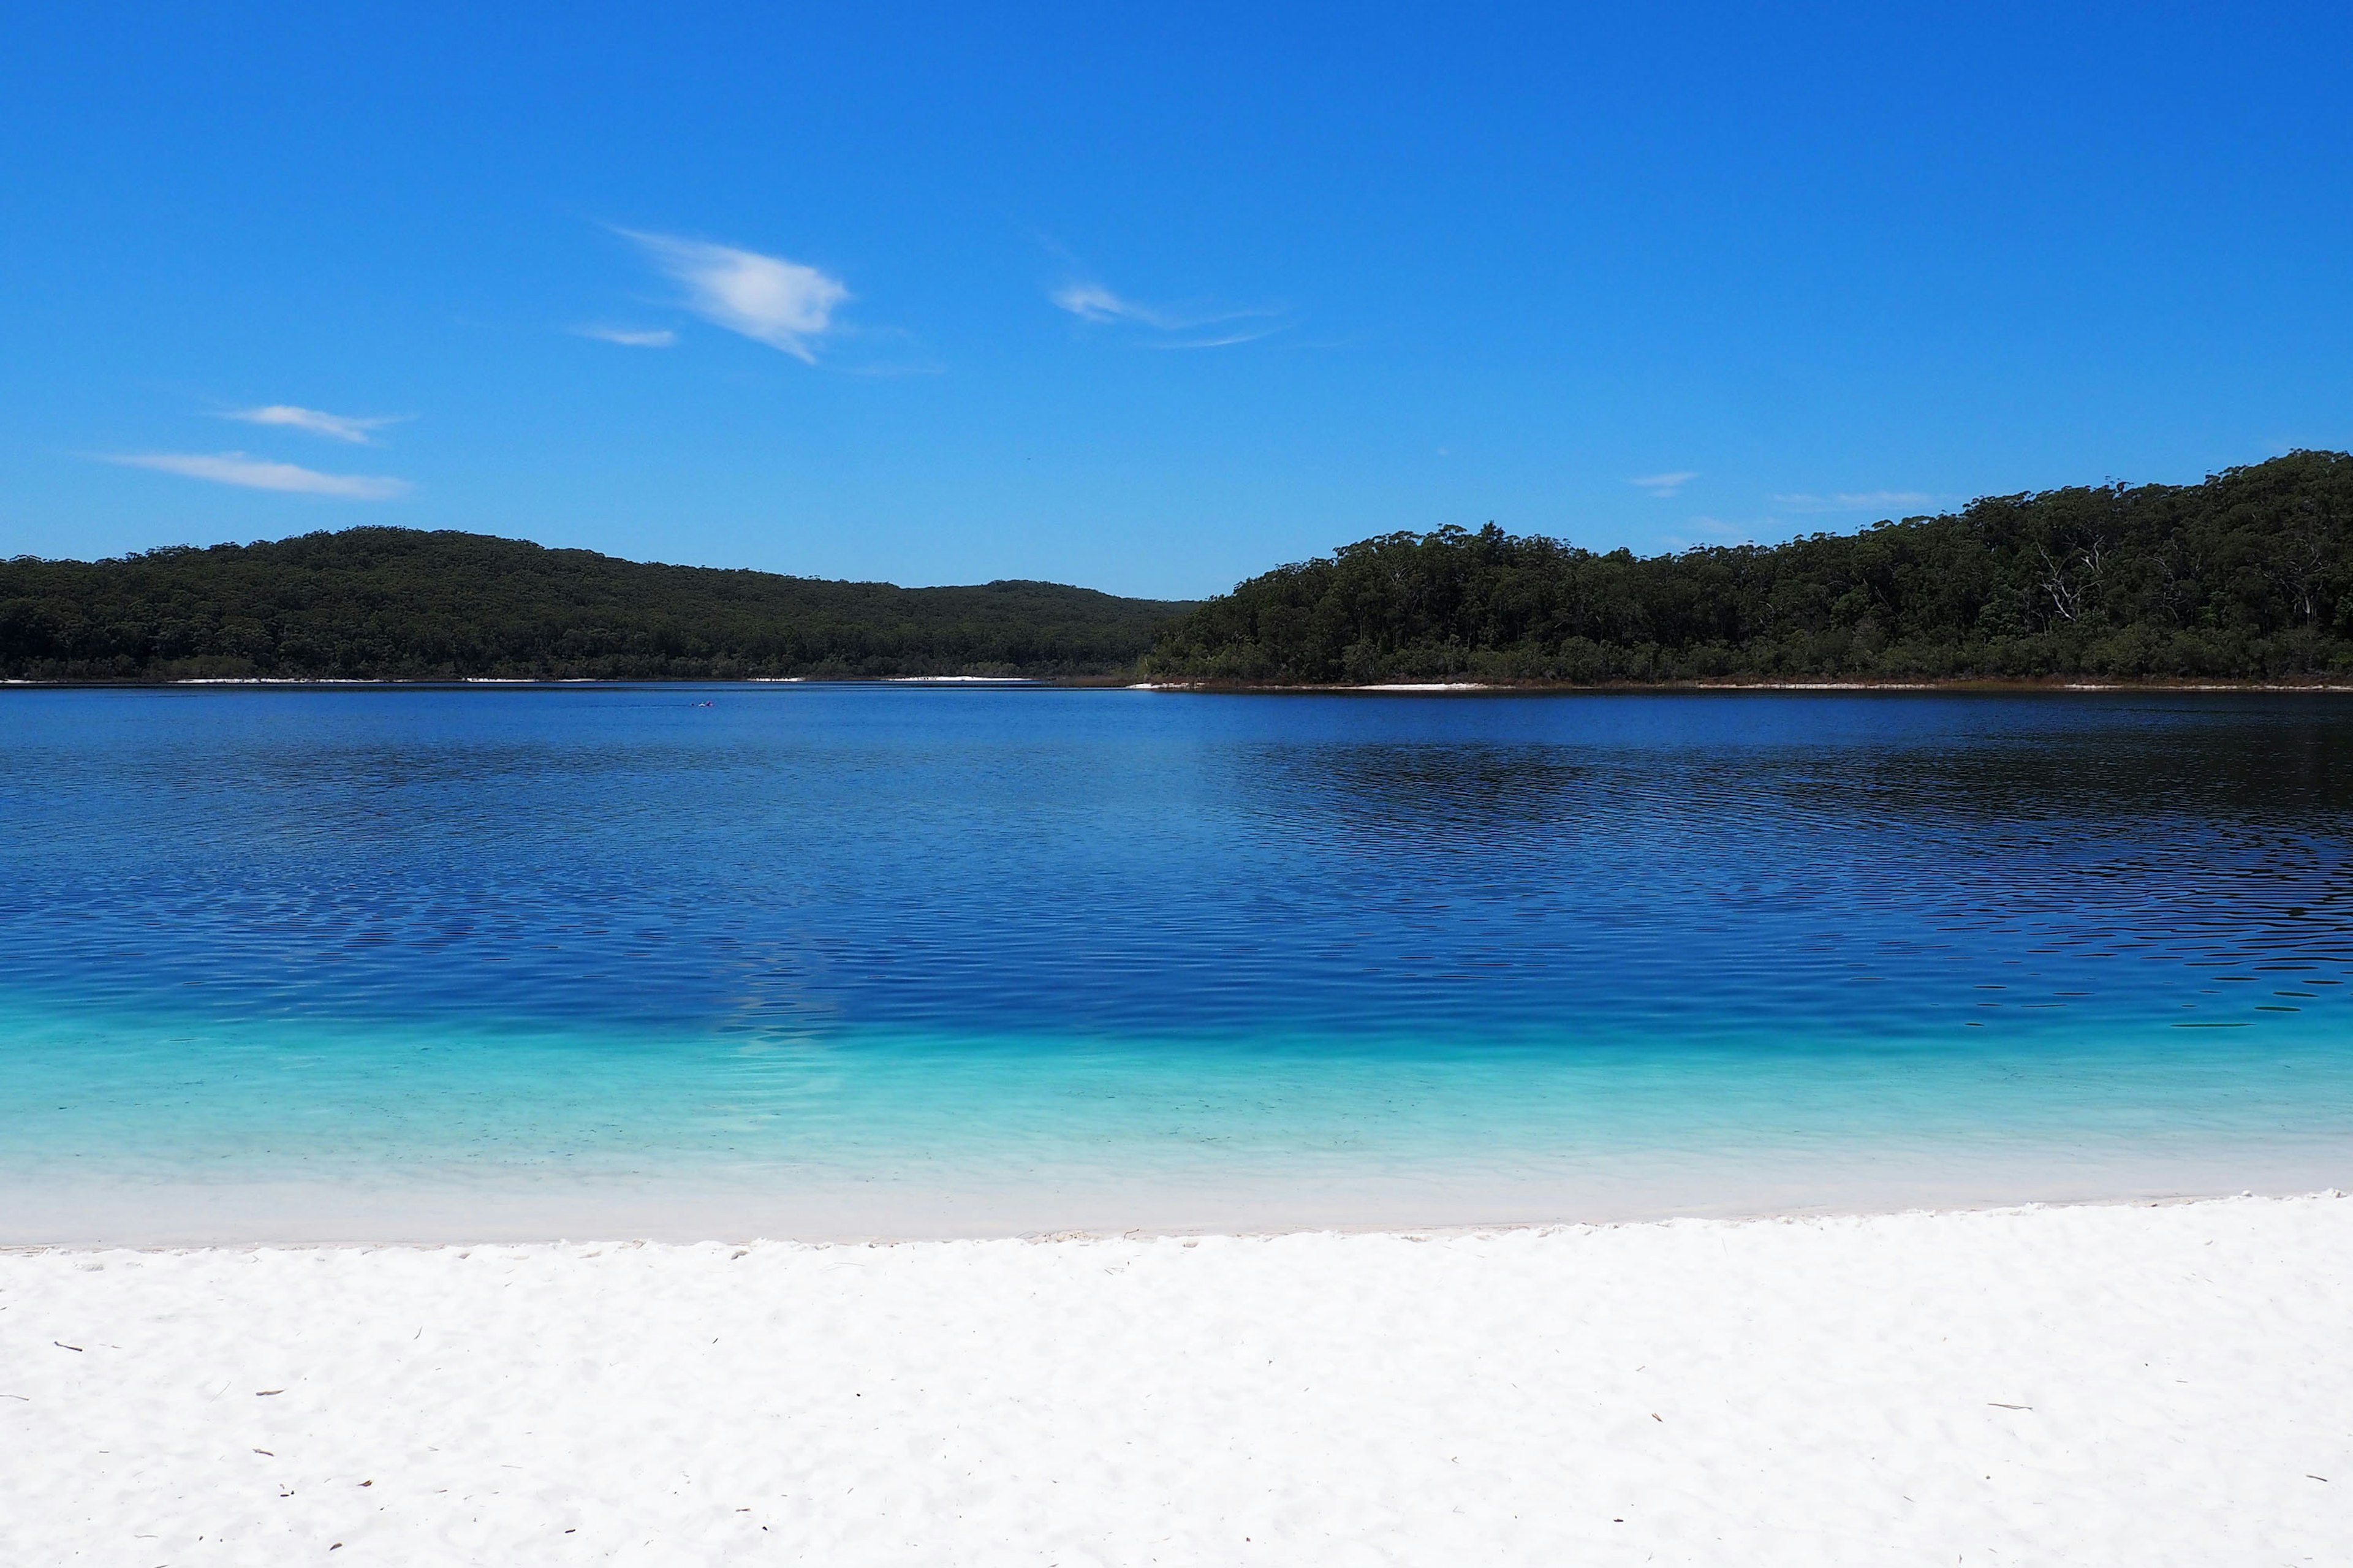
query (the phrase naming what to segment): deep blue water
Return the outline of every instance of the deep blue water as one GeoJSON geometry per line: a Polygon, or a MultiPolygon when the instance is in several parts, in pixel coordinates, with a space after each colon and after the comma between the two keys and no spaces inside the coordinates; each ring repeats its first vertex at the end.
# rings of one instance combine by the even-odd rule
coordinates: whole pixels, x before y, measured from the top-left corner
{"type": "Polygon", "coordinates": [[[946,1230],[1012,1223],[1531,1217],[1941,1196],[2076,1196],[2327,1180],[2353,1171],[2353,701],[2334,695],[1853,694],[1276,697],[895,686],[239,689],[0,692],[0,1239],[153,1225],[255,1229],[263,1189],[319,1215],[432,1188],[485,1226],[520,1194],[578,1232],[607,1205],[674,1194],[662,1225],[946,1230]]]}

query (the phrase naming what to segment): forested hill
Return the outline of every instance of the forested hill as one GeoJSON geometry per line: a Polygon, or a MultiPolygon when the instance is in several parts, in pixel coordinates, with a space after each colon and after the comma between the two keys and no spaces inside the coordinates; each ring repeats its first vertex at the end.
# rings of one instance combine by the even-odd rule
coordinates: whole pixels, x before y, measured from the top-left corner
{"type": "Polygon", "coordinates": [[[2290,679],[2353,674],[2353,456],[2304,450],[2188,486],[2113,486],[1981,499],[1955,513],[1879,523],[1860,532],[1641,558],[1487,529],[1379,536],[1252,579],[1202,605],[1162,634],[1145,666],[1155,679],[1262,683],[1345,683],[1443,679],[1598,682],[1704,679],[2204,678],[2290,679]]]}
{"type": "Polygon", "coordinates": [[[1080,675],[1132,669],[1158,626],[1191,606],[1030,581],[923,589],[628,562],[592,552],[460,532],[366,527],[242,546],[173,547],[93,563],[20,558],[0,563],[0,676],[34,679],[130,680],[205,677],[448,679],[471,677],[645,679],[962,674],[1080,675]]]}

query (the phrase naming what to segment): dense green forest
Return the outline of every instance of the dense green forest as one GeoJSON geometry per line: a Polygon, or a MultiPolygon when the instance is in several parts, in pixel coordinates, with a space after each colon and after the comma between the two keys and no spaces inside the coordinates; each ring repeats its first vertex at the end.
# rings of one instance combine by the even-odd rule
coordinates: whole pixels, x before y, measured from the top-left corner
{"type": "Polygon", "coordinates": [[[1352,683],[1444,679],[1591,683],[1672,679],[1974,679],[2042,678],[2292,679],[2353,674],[2353,456],[2302,450],[2188,486],[2115,485],[1982,499],[1954,513],[1883,522],[1859,532],[1642,558],[1487,529],[1383,535],[1247,581],[1165,630],[1145,664],[1155,679],[1244,683],[1352,683]]]}
{"type": "Polygon", "coordinates": [[[1157,627],[1190,606],[1028,581],[920,589],[623,561],[592,552],[464,533],[368,527],[241,546],[175,547],[93,563],[18,558],[0,563],[0,676],[57,680],[140,680],[216,677],[387,679],[527,678],[651,679],[968,674],[1070,676],[1132,671],[1157,627]]]}
{"type": "Polygon", "coordinates": [[[2288,680],[2353,676],[2353,456],[2306,450],[2179,487],[2114,485],[1982,499],[1955,513],[1883,522],[1859,532],[1642,558],[1487,528],[1388,534],[1261,575],[1197,606],[1026,581],[925,590],[640,563],[473,534],[367,527],[243,546],[172,547],[95,563],[20,558],[0,563],[0,677],[62,680],[139,680],[216,677],[391,679],[525,678],[654,679],[967,674],[1114,675],[1143,668],[1158,679],[1270,685],[1440,679],[1592,683],[1692,679],[2207,679],[2288,680]]]}

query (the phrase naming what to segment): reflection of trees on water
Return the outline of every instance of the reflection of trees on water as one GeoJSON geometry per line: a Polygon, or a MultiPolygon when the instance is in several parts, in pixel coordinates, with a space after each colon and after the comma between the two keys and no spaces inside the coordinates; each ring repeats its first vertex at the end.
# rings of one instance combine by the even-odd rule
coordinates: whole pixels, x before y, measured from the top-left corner
{"type": "Polygon", "coordinates": [[[2085,994],[2205,1002],[2205,963],[2330,961],[2353,946],[2353,705],[2334,699],[1657,697],[1541,700],[1207,699],[1044,694],[882,730],[873,698],[838,695],[685,744],[652,719],[611,718],[607,734],[511,736],[448,717],[515,711],[455,699],[440,719],[382,696],[422,728],[409,743],[280,744],[189,727],[100,765],[55,736],[0,761],[0,783],[23,833],[0,849],[0,935],[21,962],[11,983],[232,1016],[509,1019],[785,1045],[863,1026],[1112,1036],[1311,1029],[1680,1028],[1702,1016],[1814,1026],[1995,1010],[2015,984],[2072,1005],[2085,994]]]}
{"type": "Polygon", "coordinates": [[[1712,917],[1744,940],[1791,954],[1869,939],[1872,927],[2000,930],[2042,952],[2179,950],[2185,959],[2344,952],[2353,933],[2353,724],[2333,705],[2223,712],[2186,722],[2179,711],[2031,734],[1935,734],[1899,744],[1700,744],[1635,750],[1567,742],[1268,745],[1236,753],[1223,791],[1255,832],[1319,867],[1314,876],[1370,910],[1461,899],[1474,906],[1516,902],[1526,939],[1548,924],[1584,934],[1609,924],[1699,934],[1712,917]]]}

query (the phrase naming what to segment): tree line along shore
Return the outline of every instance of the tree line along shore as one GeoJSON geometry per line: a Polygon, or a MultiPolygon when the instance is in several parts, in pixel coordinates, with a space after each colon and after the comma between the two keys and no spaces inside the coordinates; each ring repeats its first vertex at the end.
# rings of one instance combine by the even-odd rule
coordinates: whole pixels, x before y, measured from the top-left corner
{"type": "Polygon", "coordinates": [[[364,527],[254,544],[171,547],[96,563],[18,559],[0,563],[0,673],[20,679],[135,681],[201,679],[714,679],[795,677],[849,679],[958,674],[1079,677],[1132,672],[1159,627],[1190,606],[1032,581],[913,589],[754,572],[633,563],[589,552],[460,532],[364,527]]]}
{"type": "Polygon", "coordinates": [[[0,563],[0,675],[20,680],[871,678],[975,674],[1245,686],[1336,686],[1457,681],[1505,685],[2073,679],[2320,683],[2353,678],[2353,455],[2304,450],[2183,486],[2110,484],[1978,500],[1955,512],[1880,522],[1859,531],[1641,557],[1486,527],[1385,534],[1261,574],[1200,604],[1128,598],[1036,581],[919,589],[641,563],[480,535],[368,527],[248,545],[175,546],[96,563],[18,558],[0,563]]]}
{"type": "Polygon", "coordinates": [[[2115,484],[1978,500],[1957,512],[1881,522],[1857,532],[1640,557],[1487,528],[1383,535],[1251,579],[1195,608],[1158,638],[1145,664],[1154,679],[1244,684],[1364,684],[1430,681],[1587,684],[1714,681],[2176,680],[2316,681],[2353,675],[2353,456],[2303,450],[2187,486],[2115,484]]]}

